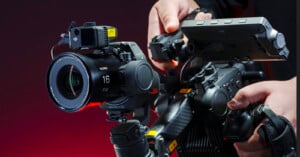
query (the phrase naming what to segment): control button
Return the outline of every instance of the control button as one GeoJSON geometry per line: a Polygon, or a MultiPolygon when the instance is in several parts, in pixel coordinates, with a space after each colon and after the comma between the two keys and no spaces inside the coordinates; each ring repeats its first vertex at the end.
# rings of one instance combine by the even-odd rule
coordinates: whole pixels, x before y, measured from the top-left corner
{"type": "Polygon", "coordinates": [[[240,80],[236,80],[235,85],[236,83],[236,87],[239,89],[242,88],[242,82],[240,80]]]}
{"type": "Polygon", "coordinates": [[[233,90],[232,89],[232,85],[231,87],[230,83],[226,83],[222,86],[229,92],[227,93],[231,94],[233,90]]]}
{"type": "Polygon", "coordinates": [[[229,83],[224,83],[223,86],[224,89],[228,90],[229,83]]]}
{"type": "Polygon", "coordinates": [[[213,20],[209,23],[214,24],[218,24],[218,20],[213,20]]]}
{"type": "Polygon", "coordinates": [[[246,23],[247,21],[247,19],[241,19],[237,22],[242,23],[246,23]]]}
{"type": "Polygon", "coordinates": [[[232,20],[230,19],[225,19],[224,22],[224,24],[231,24],[232,22],[232,20]]]}
{"type": "Polygon", "coordinates": [[[202,20],[198,20],[200,21],[196,21],[196,25],[203,25],[205,22],[202,20]]]}

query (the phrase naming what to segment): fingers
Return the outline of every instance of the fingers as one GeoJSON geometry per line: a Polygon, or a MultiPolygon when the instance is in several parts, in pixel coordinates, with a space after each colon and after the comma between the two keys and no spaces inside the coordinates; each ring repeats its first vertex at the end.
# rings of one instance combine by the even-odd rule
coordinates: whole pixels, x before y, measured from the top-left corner
{"type": "Polygon", "coordinates": [[[156,8],[159,13],[158,16],[159,14],[160,19],[166,33],[170,33],[175,31],[178,30],[179,26],[179,7],[175,5],[169,5],[168,7],[164,7],[168,5],[167,4],[163,4],[156,7],[156,8]]]}
{"type": "MultiPolygon", "coordinates": [[[[148,31],[148,37],[147,35],[148,44],[150,43],[153,37],[164,33],[165,32],[170,33],[175,31],[178,30],[179,26],[179,18],[181,18],[180,11],[178,10],[182,9],[178,6],[181,4],[180,1],[175,1],[171,4],[170,1],[158,1],[151,9],[150,14],[149,12],[148,31]]],[[[155,67],[160,71],[166,71],[169,69],[176,67],[178,63],[176,62],[159,62],[152,60],[152,55],[150,50],[148,48],[148,56],[154,66],[155,67]]]]}
{"type": "MultiPolygon", "coordinates": [[[[159,0],[161,1],[157,1],[151,9],[149,14],[148,27],[148,34],[147,38],[148,44],[151,42],[152,38],[165,32],[167,33],[171,33],[179,29],[180,21],[183,18],[195,9],[199,7],[197,3],[193,0],[172,0],[174,1],[166,0],[159,0]]],[[[148,48],[148,56],[150,60],[154,67],[158,69],[160,71],[165,71],[171,68],[177,67],[178,63],[179,62],[172,61],[174,62],[160,62],[152,60],[152,55],[150,50],[148,48]]],[[[200,19],[207,19],[211,17],[211,15],[207,14],[202,14],[198,15],[200,19]]]]}
{"type": "Polygon", "coordinates": [[[162,34],[163,31],[164,33],[163,29],[156,7],[152,7],[152,8],[149,14],[148,25],[148,43],[150,43],[152,38],[157,35],[162,34]]]}
{"type": "Polygon", "coordinates": [[[261,122],[261,124],[257,126],[252,136],[245,142],[238,142],[234,143],[234,146],[237,151],[238,155],[241,157],[248,157],[252,156],[261,157],[266,157],[271,156],[271,151],[267,144],[265,142],[260,136],[257,132],[257,131],[262,124],[261,122]]]}
{"type": "Polygon", "coordinates": [[[195,9],[199,7],[195,1],[193,0],[183,0],[185,1],[179,0],[172,0],[174,1],[166,0],[163,0],[156,2],[154,6],[152,7],[150,12],[149,14],[148,37],[148,41],[150,41],[154,36],[164,33],[162,32],[171,33],[175,31],[178,30],[179,26],[179,21],[195,9]]]}
{"type": "Polygon", "coordinates": [[[251,151],[244,151],[240,150],[238,144],[236,143],[234,143],[234,146],[237,151],[238,156],[241,157],[272,157],[272,154],[270,149],[259,149],[251,151]]]}
{"type": "MultiPolygon", "coordinates": [[[[148,24],[148,30],[147,43],[149,44],[154,36],[156,36],[161,34],[165,31],[164,30],[161,20],[159,16],[159,13],[157,7],[157,2],[152,8],[150,11],[149,15],[148,24]]],[[[152,63],[155,68],[160,71],[165,71],[170,68],[172,68],[172,64],[169,63],[159,62],[152,60],[152,55],[150,50],[148,48],[148,56],[152,63]]]]}
{"type": "Polygon", "coordinates": [[[168,33],[170,33],[176,31],[179,27],[179,19],[178,15],[179,9],[178,5],[172,4],[167,5],[165,1],[159,1],[152,7],[149,14],[148,29],[148,41],[151,41],[152,38],[157,35],[161,34],[166,31],[168,33]]]}
{"type": "Polygon", "coordinates": [[[207,13],[201,12],[197,14],[195,18],[197,20],[207,20],[212,18],[212,14],[211,13],[207,13]]]}
{"type": "Polygon", "coordinates": [[[261,102],[263,102],[265,99],[270,93],[268,86],[269,85],[265,82],[258,82],[260,83],[255,83],[247,86],[241,89],[237,92],[235,96],[232,100],[228,102],[228,106],[229,108],[234,110],[237,109],[245,108],[246,107],[250,104],[261,102]]]}

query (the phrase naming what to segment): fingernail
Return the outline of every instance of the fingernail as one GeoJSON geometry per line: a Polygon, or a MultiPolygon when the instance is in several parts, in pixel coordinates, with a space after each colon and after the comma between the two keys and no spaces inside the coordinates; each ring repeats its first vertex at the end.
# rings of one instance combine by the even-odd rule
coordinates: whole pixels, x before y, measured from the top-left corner
{"type": "Polygon", "coordinates": [[[242,105],[241,104],[240,102],[235,99],[233,99],[227,103],[229,104],[229,105],[233,107],[238,106],[242,105]]]}
{"type": "Polygon", "coordinates": [[[198,13],[195,17],[196,20],[205,20],[205,14],[203,12],[199,12],[201,13],[198,13]]]}
{"type": "Polygon", "coordinates": [[[178,27],[177,23],[173,22],[168,22],[170,23],[167,23],[165,27],[165,31],[168,33],[171,33],[177,30],[178,28],[178,27]]]}

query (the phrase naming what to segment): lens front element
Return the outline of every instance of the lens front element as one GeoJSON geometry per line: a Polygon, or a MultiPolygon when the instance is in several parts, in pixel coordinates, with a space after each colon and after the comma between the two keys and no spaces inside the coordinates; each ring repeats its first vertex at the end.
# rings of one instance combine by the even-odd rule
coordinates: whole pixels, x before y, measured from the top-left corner
{"type": "Polygon", "coordinates": [[[62,71],[59,71],[57,79],[57,85],[61,94],[65,96],[65,97],[69,99],[73,99],[77,97],[81,93],[83,86],[83,79],[80,73],[77,68],[73,65],[67,65],[60,70],[62,71]]]}

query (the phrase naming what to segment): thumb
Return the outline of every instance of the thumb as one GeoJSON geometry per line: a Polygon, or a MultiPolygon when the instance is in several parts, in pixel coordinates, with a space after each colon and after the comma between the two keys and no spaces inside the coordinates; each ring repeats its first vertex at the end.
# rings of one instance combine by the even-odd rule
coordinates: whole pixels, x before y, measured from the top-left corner
{"type": "Polygon", "coordinates": [[[237,109],[241,109],[246,107],[250,104],[258,103],[259,102],[263,102],[265,99],[269,94],[270,93],[266,82],[258,82],[260,83],[255,83],[244,87],[239,90],[234,97],[234,98],[227,103],[228,107],[233,110],[237,109]]]}
{"type": "Polygon", "coordinates": [[[179,19],[176,17],[169,15],[171,16],[166,16],[164,19],[164,23],[163,21],[164,28],[167,33],[171,33],[174,32],[179,29],[179,19]]]}
{"type": "Polygon", "coordinates": [[[179,29],[179,22],[178,11],[179,13],[178,7],[176,7],[173,5],[172,5],[169,7],[163,8],[157,7],[160,19],[166,33],[171,33],[179,29]]]}

